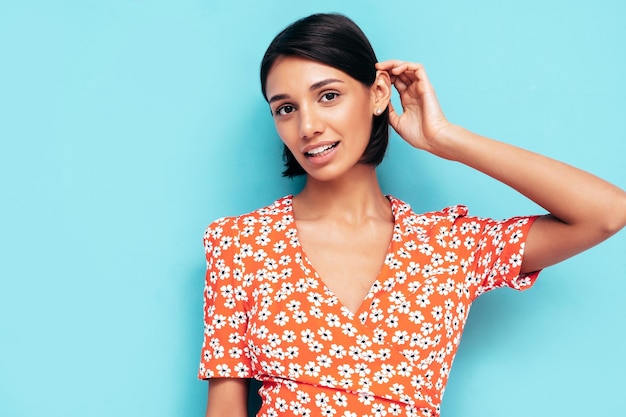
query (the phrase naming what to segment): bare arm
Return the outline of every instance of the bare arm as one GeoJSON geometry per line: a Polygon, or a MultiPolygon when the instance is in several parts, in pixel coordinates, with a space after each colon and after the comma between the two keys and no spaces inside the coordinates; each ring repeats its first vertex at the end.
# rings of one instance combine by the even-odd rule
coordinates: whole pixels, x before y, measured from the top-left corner
{"type": "Polygon", "coordinates": [[[475,134],[448,122],[440,108],[437,98],[422,65],[397,61],[387,61],[376,65],[379,70],[387,71],[399,93],[404,111],[402,115],[397,114],[390,103],[390,123],[400,136],[416,148],[425,150],[444,158],[460,162],[478,170],[510,186],[547,210],[551,214],[543,216],[534,223],[527,238],[522,272],[531,272],[556,263],[583,251],[604,240],[626,226],[626,192],[615,186],[593,175],[553,159],[475,134]]]}
{"type": "Polygon", "coordinates": [[[248,394],[249,380],[245,379],[229,378],[222,378],[218,379],[213,379],[209,380],[209,387],[207,405],[205,417],[247,417],[247,398],[248,394]]]}
{"type": "Polygon", "coordinates": [[[482,137],[457,126],[451,126],[440,131],[438,140],[447,157],[472,167],[512,187],[546,209],[551,214],[543,216],[534,223],[527,238],[525,253],[522,265],[522,272],[532,272],[559,262],[598,244],[623,228],[626,223],[626,193],[617,187],[593,175],[558,161],[507,144],[482,137]]]}

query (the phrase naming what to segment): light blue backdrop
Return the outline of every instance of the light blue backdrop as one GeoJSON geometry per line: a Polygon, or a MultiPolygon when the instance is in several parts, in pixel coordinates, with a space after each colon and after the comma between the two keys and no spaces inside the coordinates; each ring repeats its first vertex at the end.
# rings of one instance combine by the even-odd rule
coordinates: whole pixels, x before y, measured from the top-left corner
{"type": "MultiPolygon", "coordinates": [[[[369,36],[380,59],[397,58],[425,63],[448,118],[464,127],[567,161],[626,188],[624,114],[626,107],[626,3],[622,1],[324,1],[308,2],[181,0],[38,1],[2,0],[0,7],[0,171],[1,190],[0,261],[0,417],[137,416],[202,416],[206,398],[206,383],[195,379],[202,333],[201,298],[204,264],[201,239],[204,228],[215,217],[248,211],[298,189],[299,183],[281,179],[281,146],[258,88],[258,65],[267,43],[284,25],[315,11],[340,11],[355,19],[369,36]]],[[[625,354],[626,232],[617,236],[582,255],[545,271],[537,285],[525,293],[503,290],[488,294],[474,305],[443,403],[443,417],[622,415],[626,368],[625,354]]],[[[395,137],[379,173],[385,189],[423,211],[463,202],[477,215],[498,217],[542,211],[503,186],[464,167],[412,150],[395,137]]]]}

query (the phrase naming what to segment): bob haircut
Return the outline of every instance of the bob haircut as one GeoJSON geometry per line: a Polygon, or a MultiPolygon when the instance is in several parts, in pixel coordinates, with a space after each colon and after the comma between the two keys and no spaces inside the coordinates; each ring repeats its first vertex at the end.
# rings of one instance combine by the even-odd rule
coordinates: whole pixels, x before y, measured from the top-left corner
{"type": "MultiPolygon", "coordinates": [[[[376,78],[375,66],[377,59],[372,46],[363,32],[351,19],[339,14],[314,14],[296,21],[288,26],[275,37],[266,51],[261,63],[260,76],[263,95],[266,99],[266,81],[273,64],[280,56],[296,56],[312,60],[335,68],[344,72],[367,87],[372,86],[376,78]]],[[[389,111],[387,107],[381,115],[373,117],[370,140],[359,162],[376,166],[382,162],[387,148],[389,135],[389,111]]],[[[283,152],[285,168],[282,175],[290,178],[306,174],[289,149],[285,146],[283,152]]]]}

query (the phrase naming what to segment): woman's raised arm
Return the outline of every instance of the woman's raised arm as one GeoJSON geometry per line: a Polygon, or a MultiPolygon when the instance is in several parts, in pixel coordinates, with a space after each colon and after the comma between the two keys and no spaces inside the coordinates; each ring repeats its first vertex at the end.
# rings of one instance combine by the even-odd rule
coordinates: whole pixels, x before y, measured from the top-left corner
{"type": "Polygon", "coordinates": [[[591,174],[556,160],[510,145],[480,136],[448,122],[441,110],[433,88],[422,65],[397,61],[387,61],[376,65],[379,70],[387,71],[400,95],[403,111],[402,115],[397,114],[390,104],[390,124],[402,138],[412,145],[444,158],[462,163],[478,170],[510,186],[547,210],[550,214],[541,217],[533,225],[527,238],[522,268],[522,272],[531,272],[559,262],[599,243],[626,226],[626,192],[615,186],[591,174]]]}

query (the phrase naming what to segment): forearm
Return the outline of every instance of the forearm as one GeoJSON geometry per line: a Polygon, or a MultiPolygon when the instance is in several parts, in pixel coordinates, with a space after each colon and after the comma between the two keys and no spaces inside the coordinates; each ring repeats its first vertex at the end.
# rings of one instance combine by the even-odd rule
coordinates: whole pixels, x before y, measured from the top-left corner
{"type": "Polygon", "coordinates": [[[445,158],[457,161],[476,169],[510,186],[541,206],[562,222],[569,225],[577,225],[593,228],[595,232],[607,236],[621,229],[626,223],[626,193],[619,188],[589,173],[552,159],[511,145],[486,138],[468,131],[459,126],[452,125],[438,134],[436,153],[445,158]]]}

